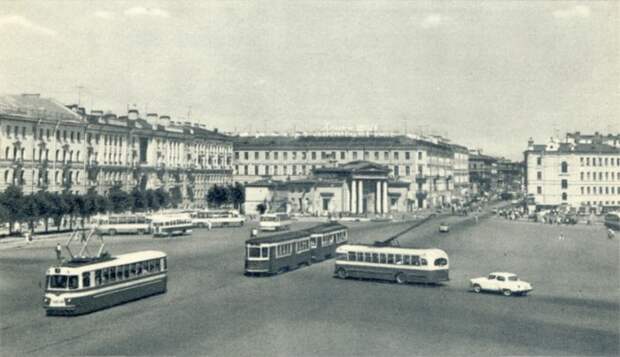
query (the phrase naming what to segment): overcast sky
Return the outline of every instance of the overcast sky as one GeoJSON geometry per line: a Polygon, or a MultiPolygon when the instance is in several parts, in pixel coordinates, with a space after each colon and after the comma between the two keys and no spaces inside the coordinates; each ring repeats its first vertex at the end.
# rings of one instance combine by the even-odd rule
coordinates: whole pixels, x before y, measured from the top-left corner
{"type": "Polygon", "coordinates": [[[328,126],[377,126],[385,130],[419,130],[443,134],[455,142],[493,154],[519,159],[529,136],[541,143],[556,132],[620,132],[620,2],[499,1],[417,2],[394,1],[344,2],[320,1],[298,2],[225,2],[69,1],[23,2],[0,0],[0,94],[32,92],[56,98],[67,104],[78,100],[78,86],[83,86],[81,100],[85,107],[125,113],[128,105],[136,104],[139,109],[185,119],[191,107],[191,119],[225,130],[253,131],[262,130],[319,129],[328,126]]]}

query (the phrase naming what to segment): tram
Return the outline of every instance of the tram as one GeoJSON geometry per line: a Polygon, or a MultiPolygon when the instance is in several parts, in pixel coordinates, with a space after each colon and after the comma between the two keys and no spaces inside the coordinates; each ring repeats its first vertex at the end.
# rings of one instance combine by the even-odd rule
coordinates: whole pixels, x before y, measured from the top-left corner
{"type": "Polygon", "coordinates": [[[305,230],[292,231],[261,237],[253,238],[246,241],[245,275],[259,275],[264,274],[269,275],[281,273],[299,267],[309,265],[313,262],[328,259],[334,256],[337,247],[347,242],[348,238],[348,228],[340,224],[332,222],[318,225],[305,230]]]}
{"type": "Polygon", "coordinates": [[[46,282],[43,306],[46,311],[47,315],[78,315],[102,309],[152,295],[165,293],[167,289],[167,255],[160,251],[141,251],[133,253],[116,256],[103,255],[95,258],[73,258],[63,263],[49,268],[46,273],[46,282]]]}
{"type": "Polygon", "coordinates": [[[604,220],[604,224],[606,227],[615,231],[620,231],[620,212],[610,212],[605,215],[604,220]]]}

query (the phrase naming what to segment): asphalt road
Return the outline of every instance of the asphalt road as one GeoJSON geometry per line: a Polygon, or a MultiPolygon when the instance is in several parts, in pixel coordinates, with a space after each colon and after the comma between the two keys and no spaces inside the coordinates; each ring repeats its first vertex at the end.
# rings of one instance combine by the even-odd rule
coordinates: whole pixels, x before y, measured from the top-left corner
{"type": "MultiPolygon", "coordinates": [[[[54,263],[53,240],[35,243],[27,247],[0,249],[0,346],[2,355],[210,355],[214,356],[471,355],[620,355],[620,328],[619,241],[606,239],[603,227],[582,226],[564,227],[504,221],[498,218],[460,223],[460,216],[443,219],[453,227],[449,234],[437,234],[437,222],[428,222],[398,240],[402,246],[437,247],[447,251],[451,260],[451,281],[440,286],[406,285],[360,280],[333,279],[333,260],[272,277],[252,278],[243,275],[243,245],[251,227],[194,231],[193,236],[170,239],[124,236],[107,239],[109,250],[115,254],[144,249],[160,249],[169,254],[169,287],[167,293],[79,317],[46,317],[41,305],[42,292],[38,285],[46,268],[54,263]],[[468,279],[492,271],[512,271],[533,284],[535,290],[527,297],[507,297],[469,292],[468,279]],[[561,231],[565,240],[557,239],[561,231]]],[[[387,237],[407,227],[404,223],[352,223],[350,237],[353,242],[370,242],[387,237]]]]}

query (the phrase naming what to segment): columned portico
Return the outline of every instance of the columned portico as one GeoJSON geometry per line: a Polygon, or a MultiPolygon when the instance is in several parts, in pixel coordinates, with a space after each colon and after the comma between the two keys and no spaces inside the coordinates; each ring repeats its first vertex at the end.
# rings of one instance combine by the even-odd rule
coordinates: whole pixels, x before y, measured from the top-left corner
{"type": "Polygon", "coordinates": [[[357,212],[360,213],[365,213],[364,211],[363,200],[364,196],[363,191],[363,180],[358,180],[358,192],[357,199],[358,207],[357,212]]]}
{"type": "Polygon", "coordinates": [[[350,203],[351,213],[357,213],[357,191],[356,180],[352,180],[351,183],[351,201],[350,203]]]}
{"type": "Polygon", "coordinates": [[[382,213],[387,213],[388,211],[388,187],[387,182],[385,179],[382,183],[383,188],[382,191],[382,213]]]}
{"type": "Polygon", "coordinates": [[[381,181],[377,181],[376,183],[375,196],[375,213],[383,213],[382,208],[381,194],[381,190],[382,186],[381,181]]]}

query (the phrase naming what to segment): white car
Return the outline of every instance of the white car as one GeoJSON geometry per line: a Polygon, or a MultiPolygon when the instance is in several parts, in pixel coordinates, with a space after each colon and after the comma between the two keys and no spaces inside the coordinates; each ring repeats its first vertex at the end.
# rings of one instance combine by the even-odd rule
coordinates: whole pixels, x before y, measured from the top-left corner
{"type": "Polygon", "coordinates": [[[481,277],[470,280],[470,284],[474,292],[479,293],[484,290],[489,291],[499,292],[506,296],[510,296],[514,294],[521,295],[525,295],[533,289],[530,283],[519,280],[518,276],[515,274],[504,272],[494,272],[485,277],[481,277]]]}
{"type": "Polygon", "coordinates": [[[449,226],[446,224],[442,222],[439,226],[439,232],[442,233],[448,233],[449,231],[449,226]]]}

